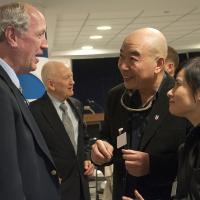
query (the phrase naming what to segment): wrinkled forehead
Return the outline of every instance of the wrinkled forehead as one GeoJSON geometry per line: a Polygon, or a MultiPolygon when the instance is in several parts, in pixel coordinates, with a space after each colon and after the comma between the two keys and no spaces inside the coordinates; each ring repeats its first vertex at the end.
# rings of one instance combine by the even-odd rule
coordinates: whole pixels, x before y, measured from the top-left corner
{"type": "Polygon", "coordinates": [[[124,52],[124,53],[131,52],[129,53],[133,52],[138,53],[138,55],[142,53],[146,51],[144,50],[148,48],[148,43],[144,41],[146,40],[144,38],[142,41],[141,37],[128,36],[130,37],[126,37],[122,44],[120,51],[121,53],[124,52]]]}
{"type": "Polygon", "coordinates": [[[70,67],[65,65],[66,64],[61,64],[61,66],[60,64],[58,68],[57,66],[58,74],[61,75],[71,75],[72,73],[72,71],[70,67]]]}

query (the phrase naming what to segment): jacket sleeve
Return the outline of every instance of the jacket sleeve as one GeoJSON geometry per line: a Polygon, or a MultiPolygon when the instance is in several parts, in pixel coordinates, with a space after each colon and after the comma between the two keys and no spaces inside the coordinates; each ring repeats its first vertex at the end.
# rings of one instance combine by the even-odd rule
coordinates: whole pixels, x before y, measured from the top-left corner
{"type": "Polygon", "coordinates": [[[89,160],[91,159],[90,156],[91,147],[90,142],[90,138],[87,130],[87,126],[86,123],[83,118],[84,110],[83,104],[80,102],[79,101],[79,105],[81,116],[81,123],[80,123],[82,127],[81,126],[83,136],[84,148],[84,160],[89,160]]]}
{"type": "Polygon", "coordinates": [[[9,200],[18,199],[24,200],[25,196],[23,191],[22,178],[20,173],[20,169],[18,157],[19,150],[18,149],[18,139],[16,129],[16,124],[15,122],[17,118],[20,118],[19,113],[19,109],[15,101],[14,97],[9,96],[8,92],[1,88],[0,89],[0,126],[0,131],[1,135],[0,144],[0,164],[1,162],[0,169],[0,182],[1,188],[0,193],[1,199],[5,199],[9,200]]]}

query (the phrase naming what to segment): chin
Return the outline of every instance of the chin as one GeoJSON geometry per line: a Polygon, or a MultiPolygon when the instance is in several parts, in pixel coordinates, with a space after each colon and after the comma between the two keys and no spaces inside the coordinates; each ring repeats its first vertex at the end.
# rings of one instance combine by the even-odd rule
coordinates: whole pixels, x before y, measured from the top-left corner
{"type": "Polygon", "coordinates": [[[124,84],[125,88],[130,90],[134,88],[132,85],[126,82],[124,82],[124,84]]]}
{"type": "Polygon", "coordinates": [[[170,113],[173,115],[177,116],[178,117],[182,117],[181,114],[172,108],[169,108],[170,113]]]}
{"type": "Polygon", "coordinates": [[[72,92],[70,93],[66,96],[70,97],[74,95],[74,93],[72,92]]]}
{"type": "Polygon", "coordinates": [[[32,64],[30,68],[30,71],[35,71],[37,69],[37,65],[36,64],[32,64]]]}

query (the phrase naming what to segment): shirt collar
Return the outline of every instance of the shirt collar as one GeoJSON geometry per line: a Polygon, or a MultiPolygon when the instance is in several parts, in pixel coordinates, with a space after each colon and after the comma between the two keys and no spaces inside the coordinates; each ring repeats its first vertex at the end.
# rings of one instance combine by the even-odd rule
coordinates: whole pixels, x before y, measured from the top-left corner
{"type": "Polygon", "coordinates": [[[1,67],[5,70],[8,75],[13,83],[14,83],[17,88],[20,89],[20,83],[18,78],[15,72],[4,60],[0,58],[0,63],[1,67]]]}
{"type": "Polygon", "coordinates": [[[69,108],[69,105],[67,101],[66,100],[61,102],[62,101],[60,101],[57,99],[52,95],[48,92],[47,93],[48,95],[54,105],[57,109],[59,108],[60,104],[64,102],[67,107],[69,108]]]}

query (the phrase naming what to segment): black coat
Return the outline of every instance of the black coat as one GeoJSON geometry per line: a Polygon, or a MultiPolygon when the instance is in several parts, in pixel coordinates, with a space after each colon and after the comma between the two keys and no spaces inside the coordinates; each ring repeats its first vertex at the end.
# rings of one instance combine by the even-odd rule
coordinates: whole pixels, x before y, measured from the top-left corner
{"type": "MultiPolygon", "coordinates": [[[[149,175],[137,178],[136,187],[146,200],[151,199],[151,200],[162,199],[170,199],[171,188],[177,172],[177,150],[179,146],[184,140],[188,123],[183,119],[172,116],[168,110],[168,101],[167,92],[173,85],[173,80],[168,76],[166,76],[151,110],[148,116],[148,120],[147,125],[144,130],[143,135],[139,149],[141,151],[149,153],[150,159],[150,171],[149,175]]],[[[118,135],[118,129],[122,127],[127,133],[128,144],[130,140],[130,133],[127,128],[129,116],[131,112],[126,110],[121,106],[120,99],[125,89],[123,84],[114,88],[109,92],[107,104],[107,109],[105,115],[105,124],[103,125],[102,138],[108,140],[114,147],[114,153],[113,160],[114,166],[113,189],[113,200],[120,200],[123,195],[124,183],[126,176],[126,172],[123,159],[122,160],[121,148],[119,151],[116,147],[116,139],[118,135]]]]}
{"type": "Polygon", "coordinates": [[[62,179],[61,190],[61,195],[63,200],[69,199],[78,200],[86,200],[90,199],[89,196],[89,190],[87,177],[83,176],[84,170],[83,164],[84,160],[89,159],[87,153],[89,147],[87,135],[85,133],[83,121],[83,108],[81,103],[77,100],[73,98],[68,98],[67,102],[68,101],[77,118],[78,118],[79,126],[78,139],[77,156],[75,153],[74,148],[70,140],[62,122],[59,117],[55,108],[52,102],[46,93],[42,97],[35,101],[31,102],[30,107],[32,113],[35,119],[38,124],[48,146],[56,166],[58,174],[62,179]]]}
{"type": "Polygon", "coordinates": [[[59,186],[58,177],[51,173],[55,168],[53,161],[41,133],[30,112],[20,92],[13,83],[5,71],[4,71],[0,65],[0,138],[0,179],[0,199],[5,200],[59,200],[59,186]]]}
{"type": "Polygon", "coordinates": [[[186,139],[186,140],[185,144],[180,147],[180,152],[178,174],[177,179],[178,183],[177,188],[177,199],[182,200],[199,200],[200,198],[200,126],[196,126],[198,127],[193,128],[186,139]]]}

